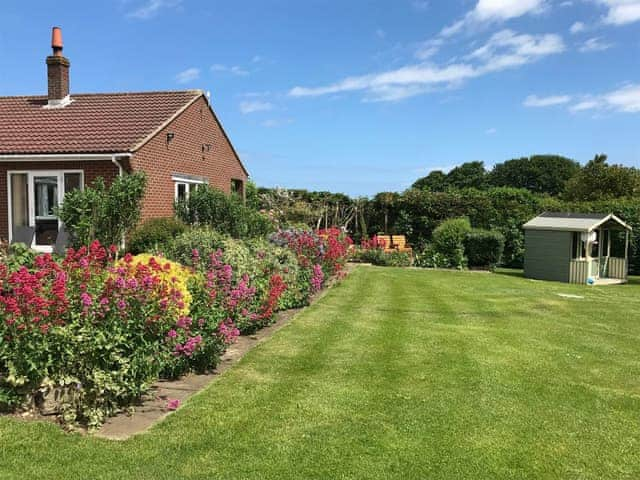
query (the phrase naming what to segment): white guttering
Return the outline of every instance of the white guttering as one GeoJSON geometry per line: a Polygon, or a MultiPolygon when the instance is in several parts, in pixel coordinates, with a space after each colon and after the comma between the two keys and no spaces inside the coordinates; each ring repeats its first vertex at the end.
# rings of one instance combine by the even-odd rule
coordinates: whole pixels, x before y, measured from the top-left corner
{"type": "Polygon", "coordinates": [[[0,154],[0,162],[25,161],[39,162],[40,161],[89,161],[112,160],[116,157],[123,157],[130,158],[133,154],[126,152],[113,154],[112,153],[104,154],[0,154]]]}
{"type": "Polygon", "coordinates": [[[117,167],[119,172],[119,176],[123,176],[124,170],[121,163],[118,161],[117,157],[118,156],[114,154],[111,159],[112,163],[117,167]]]}

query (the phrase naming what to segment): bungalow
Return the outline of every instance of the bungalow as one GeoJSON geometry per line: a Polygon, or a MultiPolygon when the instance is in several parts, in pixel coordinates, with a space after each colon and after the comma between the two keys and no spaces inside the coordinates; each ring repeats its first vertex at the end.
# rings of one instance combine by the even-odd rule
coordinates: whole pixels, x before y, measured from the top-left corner
{"type": "Polygon", "coordinates": [[[117,176],[142,170],[147,176],[148,184],[142,207],[142,219],[172,215],[174,200],[186,197],[191,189],[200,184],[210,184],[228,193],[233,192],[243,195],[248,173],[213,110],[206,94],[200,90],[127,93],[70,94],[69,85],[70,61],[62,55],[63,47],[61,29],[54,27],[52,35],[53,54],[46,59],[48,74],[48,96],[0,96],[0,237],[12,241],[19,231],[23,237],[26,230],[32,248],[49,252],[60,232],[60,223],[53,210],[61,203],[66,192],[89,185],[99,176],[110,182],[117,176]]]}

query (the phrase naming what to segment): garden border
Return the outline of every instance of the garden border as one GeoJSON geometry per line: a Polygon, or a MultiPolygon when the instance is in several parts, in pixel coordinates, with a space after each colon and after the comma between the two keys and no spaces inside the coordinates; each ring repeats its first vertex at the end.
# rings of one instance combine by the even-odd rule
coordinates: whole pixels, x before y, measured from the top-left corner
{"type": "MultiPolygon", "coordinates": [[[[164,420],[172,411],[167,408],[169,400],[178,400],[181,405],[191,397],[207,388],[226,371],[238,363],[252,349],[272,337],[276,332],[289,325],[296,315],[315,303],[327,294],[338,282],[338,278],[332,277],[325,288],[310,298],[309,305],[301,308],[291,309],[276,313],[274,322],[251,335],[238,337],[236,342],[228,347],[215,370],[206,374],[189,374],[175,380],[159,380],[151,388],[149,392],[134,409],[132,413],[124,412],[107,419],[100,429],[95,432],[93,436],[110,440],[123,441],[147,431],[156,424],[164,420]]],[[[343,270],[347,276],[357,267],[353,264],[347,264],[343,270]]]]}

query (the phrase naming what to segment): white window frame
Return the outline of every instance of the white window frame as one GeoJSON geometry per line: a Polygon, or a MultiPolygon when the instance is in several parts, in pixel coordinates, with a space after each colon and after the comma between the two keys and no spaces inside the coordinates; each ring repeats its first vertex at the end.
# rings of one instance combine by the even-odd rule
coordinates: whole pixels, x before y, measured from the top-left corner
{"type": "MultiPolygon", "coordinates": [[[[7,195],[9,238],[11,243],[13,234],[11,174],[27,174],[27,199],[28,225],[35,228],[35,191],[33,179],[35,177],[46,176],[57,177],[58,183],[58,206],[62,205],[65,193],[64,186],[64,174],[80,174],[80,188],[84,190],[85,179],[84,170],[80,169],[58,169],[54,170],[7,170],[7,195]]],[[[49,253],[53,251],[53,246],[49,245],[36,245],[36,236],[35,234],[30,248],[40,252],[49,253]]],[[[58,228],[60,229],[62,223],[58,217],[58,228]]]]}
{"type": "Polygon", "coordinates": [[[172,179],[174,183],[174,201],[178,202],[178,185],[185,185],[185,199],[188,199],[191,191],[191,188],[200,185],[204,185],[208,183],[204,180],[200,180],[182,176],[177,175],[173,175],[172,179]]]}

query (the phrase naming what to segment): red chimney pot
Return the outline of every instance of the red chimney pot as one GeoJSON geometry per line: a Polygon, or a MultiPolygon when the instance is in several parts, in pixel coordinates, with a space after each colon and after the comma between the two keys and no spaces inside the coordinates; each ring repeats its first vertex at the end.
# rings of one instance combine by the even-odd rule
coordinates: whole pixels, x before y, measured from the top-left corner
{"type": "Polygon", "coordinates": [[[52,44],[53,52],[55,56],[62,56],[63,44],[62,36],[62,32],[60,27],[53,27],[52,32],[52,44]]]}

